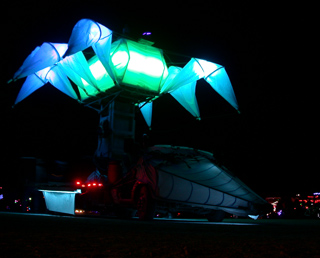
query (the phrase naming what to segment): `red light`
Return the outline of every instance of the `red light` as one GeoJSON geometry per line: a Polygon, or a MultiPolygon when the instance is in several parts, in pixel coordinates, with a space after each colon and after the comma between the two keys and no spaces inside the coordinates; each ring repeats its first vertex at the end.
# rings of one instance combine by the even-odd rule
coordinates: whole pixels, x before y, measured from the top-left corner
{"type": "Polygon", "coordinates": [[[82,184],[82,187],[85,187],[85,184],[82,184]]]}
{"type": "Polygon", "coordinates": [[[101,183],[99,183],[98,186],[100,186],[100,187],[104,185],[101,183]]]}
{"type": "Polygon", "coordinates": [[[91,184],[94,186],[96,186],[96,183],[91,184]]]}
{"type": "Polygon", "coordinates": [[[89,182],[88,187],[91,187],[91,184],[89,182]]]}
{"type": "Polygon", "coordinates": [[[79,185],[82,183],[80,181],[76,181],[76,184],[79,185]]]}

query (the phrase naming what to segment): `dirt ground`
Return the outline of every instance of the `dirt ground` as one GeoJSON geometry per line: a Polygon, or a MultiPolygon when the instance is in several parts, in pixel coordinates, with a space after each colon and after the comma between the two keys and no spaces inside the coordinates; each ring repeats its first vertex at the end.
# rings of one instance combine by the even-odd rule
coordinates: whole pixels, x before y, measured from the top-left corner
{"type": "Polygon", "coordinates": [[[150,222],[143,222],[136,220],[121,220],[109,218],[94,218],[59,216],[43,216],[1,212],[0,217],[1,224],[0,237],[0,257],[316,257],[320,258],[320,220],[254,220],[225,219],[223,223],[209,223],[202,221],[196,221],[190,222],[180,221],[157,220],[150,222]]]}

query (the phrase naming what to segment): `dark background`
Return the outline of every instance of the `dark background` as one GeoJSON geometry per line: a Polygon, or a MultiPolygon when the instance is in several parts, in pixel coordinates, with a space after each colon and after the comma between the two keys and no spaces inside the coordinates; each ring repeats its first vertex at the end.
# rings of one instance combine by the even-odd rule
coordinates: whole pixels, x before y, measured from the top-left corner
{"type": "Polygon", "coordinates": [[[220,161],[255,191],[263,196],[304,192],[312,193],[320,190],[319,171],[317,167],[318,147],[317,81],[312,81],[313,69],[317,64],[315,48],[316,31],[312,13],[316,6],[296,5],[271,6],[267,4],[226,4],[221,1],[197,1],[190,4],[184,1],[136,3],[100,1],[74,2],[9,1],[2,3],[2,12],[9,14],[2,16],[2,57],[0,106],[1,126],[2,167],[0,171],[2,178],[15,174],[15,163],[20,156],[32,156],[62,160],[74,159],[93,154],[97,144],[98,113],[82,106],[50,85],[46,85],[12,108],[15,99],[24,80],[6,84],[34,48],[44,42],[67,43],[76,22],[83,18],[90,18],[104,25],[117,33],[122,33],[125,27],[132,38],[139,38],[144,31],[152,31],[150,40],[155,42],[155,46],[165,50],[175,59],[171,52],[208,60],[225,66],[235,91],[241,113],[240,115],[204,82],[198,81],[197,94],[202,121],[197,121],[170,96],[165,96],[154,103],[153,130],[149,132],[139,112],[136,116],[137,140],[145,131],[149,134],[152,142],[158,144],[172,144],[199,148],[213,152],[220,161]]]}

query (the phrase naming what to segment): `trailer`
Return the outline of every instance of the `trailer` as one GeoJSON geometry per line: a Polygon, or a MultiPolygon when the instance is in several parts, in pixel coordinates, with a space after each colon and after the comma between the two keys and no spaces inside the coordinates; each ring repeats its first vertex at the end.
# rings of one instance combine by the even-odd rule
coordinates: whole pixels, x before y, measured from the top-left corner
{"type": "Polygon", "coordinates": [[[90,214],[94,211],[99,213],[114,214],[119,217],[128,218],[136,215],[142,220],[150,220],[158,213],[167,214],[171,213],[186,212],[206,216],[209,221],[221,221],[226,213],[238,216],[259,215],[267,202],[256,194],[239,179],[223,166],[219,166],[211,153],[186,147],[160,145],[149,147],[129,171],[125,170],[120,162],[109,162],[107,177],[94,172],[84,183],[78,180],[74,185],[79,188],[72,191],[64,190],[40,189],[44,194],[47,208],[52,211],[73,214],[90,214]],[[60,197],[60,205],[56,203],[60,197]]]}

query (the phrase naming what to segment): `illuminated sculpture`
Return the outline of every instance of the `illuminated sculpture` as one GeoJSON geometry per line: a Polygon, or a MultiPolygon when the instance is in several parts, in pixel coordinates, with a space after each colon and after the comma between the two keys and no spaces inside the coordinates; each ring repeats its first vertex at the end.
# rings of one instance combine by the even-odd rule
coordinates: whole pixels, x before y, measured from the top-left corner
{"type": "MultiPolygon", "coordinates": [[[[150,45],[147,41],[137,42],[123,38],[118,39],[112,43],[112,31],[100,24],[91,20],[83,19],[76,24],[69,40],[68,44],[44,43],[30,54],[13,77],[14,81],[27,76],[14,104],[19,102],[48,82],[67,95],[83,104],[99,112],[101,132],[96,153],[97,172],[106,170],[108,166],[100,160],[121,160],[125,154],[125,139],[134,139],[134,106],[139,107],[149,127],[151,127],[152,109],[153,101],[165,94],[170,94],[193,116],[200,119],[200,114],[195,93],[197,80],[204,79],[218,93],[238,111],[238,105],[229,78],[223,66],[201,59],[193,58],[182,67],[173,66],[167,67],[163,51],[150,45]],[[90,46],[93,50],[89,56],[87,50],[90,46]]],[[[151,164],[159,170],[151,175],[145,175],[149,170],[136,163],[137,181],[150,185],[155,196],[166,200],[171,198],[175,201],[179,201],[192,199],[197,200],[199,207],[209,207],[215,209],[224,204],[224,211],[231,211],[235,214],[247,214],[252,211],[250,203],[265,203],[259,197],[224,168],[220,168],[215,164],[215,160],[207,153],[185,148],[178,149],[164,146],[149,150],[153,153],[163,153],[164,158],[170,154],[178,162],[170,164],[164,161],[164,168],[160,167],[158,158],[151,164]],[[161,173],[156,184],[150,178],[156,177],[156,173],[161,173]],[[186,191],[180,191],[179,185],[184,187],[186,191]],[[174,183],[178,192],[172,191],[174,183]],[[189,162],[195,167],[186,166],[189,162]],[[180,159],[184,154],[184,160],[180,159]],[[161,191],[156,190],[159,186],[161,191]]],[[[53,193],[47,191],[48,198],[53,200],[51,210],[60,212],[73,213],[73,209],[66,211],[65,205],[56,205],[57,200],[61,199],[62,194],[58,191],[53,193]]],[[[65,200],[74,200],[75,192],[63,194],[65,200]]],[[[108,179],[111,184],[112,173],[109,163],[108,179]]],[[[113,188],[118,192],[116,183],[113,188]]],[[[115,204],[122,201],[115,199],[115,204]]]]}
{"type": "Polygon", "coordinates": [[[86,105],[100,111],[101,100],[117,96],[130,98],[132,102],[139,105],[148,125],[151,126],[151,104],[154,99],[166,93],[170,93],[183,107],[195,117],[200,118],[200,114],[195,94],[196,80],[205,79],[212,87],[217,92],[236,109],[239,108],[228,76],[223,66],[202,59],[192,58],[183,68],[175,66],[167,67],[162,50],[148,45],[122,38],[112,43],[112,31],[100,24],[91,20],[83,19],[78,22],[74,28],[68,44],[44,43],[30,54],[18,71],[14,75],[13,80],[27,77],[16,100],[15,104],[19,102],[48,82],[64,93],[86,105]],[[83,51],[90,47],[93,48],[95,55],[87,60],[83,51]]]}

